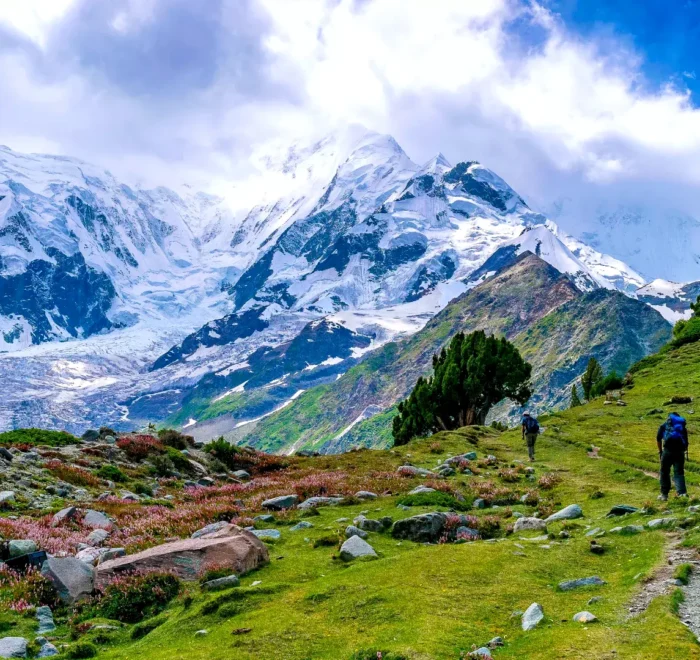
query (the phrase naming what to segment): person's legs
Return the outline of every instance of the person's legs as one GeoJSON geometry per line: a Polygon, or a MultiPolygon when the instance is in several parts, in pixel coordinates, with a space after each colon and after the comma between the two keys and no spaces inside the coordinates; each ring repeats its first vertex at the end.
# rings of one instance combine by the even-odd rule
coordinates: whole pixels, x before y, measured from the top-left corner
{"type": "Polygon", "coordinates": [[[680,454],[675,456],[673,462],[674,478],[674,484],[677,495],[681,496],[687,494],[684,473],[685,454],[680,454]]]}
{"type": "Polygon", "coordinates": [[[670,472],[673,461],[673,457],[668,452],[664,451],[661,456],[660,467],[660,489],[662,497],[667,497],[671,487],[670,478],[670,472]]]}
{"type": "Polygon", "coordinates": [[[526,439],[529,457],[532,462],[535,458],[535,443],[537,438],[537,434],[526,434],[526,439]]]}

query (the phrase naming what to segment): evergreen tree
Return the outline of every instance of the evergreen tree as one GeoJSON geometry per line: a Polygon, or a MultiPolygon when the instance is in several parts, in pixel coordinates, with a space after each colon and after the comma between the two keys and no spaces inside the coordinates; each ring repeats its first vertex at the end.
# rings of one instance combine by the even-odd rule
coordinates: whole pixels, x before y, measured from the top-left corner
{"type": "Polygon", "coordinates": [[[690,306],[691,311],[692,309],[692,317],[696,318],[700,317],[700,295],[698,295],[696,300],[695,303],[691,303],[690,306]]]}
{"type": "Polygon", "coordinates": [[[570,407],[573,408],[582,405],[581,401],[578,394],[577,386],[575,383],[572,385],[571,396],[571,400],[570,407]]]}
{"type": "Polygon", "coordinates": [[[582,378],[581,382],[585,399],[590,400],[592,392],[593,392],[596,385],[603,380],[603,373],[602,368],[598,361],[593,357],[591,357],[588,362],[587,368],[582,378]]]}
{"type": "Polygon", "coordinates": [[[396,445],[406,444],[414,437],[475,424],[483,424],[490,408],[505,398],[511,399],[523,406],[532,394],[530,383],[531,365],[523,360],[516,347],[504,338],[498,339],[479,331],[467,335],[459,333],[452,338],[449,346],[433,357],[433,377],[419,379],[409,397],[398,405],[398,414],[393,421],[393,436],[396,445]]]}

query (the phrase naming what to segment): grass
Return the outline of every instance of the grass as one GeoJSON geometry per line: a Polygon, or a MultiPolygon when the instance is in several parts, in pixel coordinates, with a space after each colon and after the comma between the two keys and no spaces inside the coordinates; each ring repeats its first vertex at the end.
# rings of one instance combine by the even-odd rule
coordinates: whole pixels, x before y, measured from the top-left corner
{"type": "Polygon", "coordinates": [[[56,431],[33,428],[24,428],[0,433],[0,445],[6,445],[13,444],[18,445],[51,446],[58,447],[77,443],[78,439],[74,436],[64,431],[56,431]]]}
{"type": "Polygon", "coordinates": [[[685,563],[676,567],[673,577],[684,585],[688,585],[693,568],[692,564],[685,563]]]}

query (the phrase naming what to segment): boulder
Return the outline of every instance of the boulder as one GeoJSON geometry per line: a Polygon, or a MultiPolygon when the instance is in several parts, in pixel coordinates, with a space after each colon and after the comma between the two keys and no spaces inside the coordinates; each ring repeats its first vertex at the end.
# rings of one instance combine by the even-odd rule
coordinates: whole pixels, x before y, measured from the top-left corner
{"type": "Polygon", "coordinates": [[[527,531],[547,532],[547,526],[545,521],[534,517],[523,517],[516,520],[514,527],[514,532],[517,533],[527,531]]]}
{"type": "Polygon", "coordinates": [[[560,520],[575,519],[583,517],[583,512],[581,508],[578,504],[572,504],[546,518],[545,522],[548,523],[560,520]]]}
{"type": "Polygon", "coordinates": [[[201,486],[204,487],[211,487],[215,485],[216,483],[215,479],[211,478],[213,477],[203,477],[199,479],[197,483],[201,486]]]}
{"type": "Polygon", "coordinates": [[[249,531],[259,539],[277,540],[281,538],[281,532],[276,529],[264,529],[260,530],[252,529],[249,531]]]}
{"type": "Polygon", "coordinates": [[[218,522],[212,523],[192,533],[191,538],[195,539],[198,538],[209,535],[213,533],[221,530],[226,528],[231,524],[224,521],[220,521],[218,522]]]}
{"type": "Polygon", "coordinates": [[[114,524],[107,515],[102,512],[90,509],[88,509],[85,513],[82,523],[83,525],[92,529],[101,529],[110,531],[114,528],[114,524]]]}
{"type": "Polygon", "coordinates": [[[441,536],[444,530],[447,518],[445,514],[437,512],[433,512],[410,517],[396,522],[393,525],[391,534],[394,538],[411,540],[417,542],[436,542],[441,536]]]}
{"type": "Polygon", "coordinates": [[[89,547],[79,551],[76,555],[76,559],[87,563],[94,566],[97,562],[102,553],[101,553],[99,549],[93,547],[89,547]]]}
{"type": "Polygon", "coordinates": [[[107,548],[100,556],[98,560],[98,564],[103,563],[108,561],[126,556],[126,552],[124,548],[107,548]]]}
{"type": "Polygon", "coordinates": [[[490,649],[486,647],[481,647],[469,653],[469,658],[485,658],[489,659],[493,658],[490,649]]]}
{"type": "Polygon", "coordinates": [[[36,542],[32,540],[21,540],[10,540],[8,544],[9,557],[11,558],[19,557],[23,555],[35,552],[38,550],[36,542]]]}
{"type": "Polygon", "coordinates": [[[44,563],[41,570],[42,575],[53,583],[62,601],[67,604],[72,604],[89,596],[93,593],[95,578],[95,572],[92,566],[74,557],[59,558],[50,556],[44,563]]]}
{"type": "Polygon", "coordinates": [[[195,539],[180,540],[154,547],[135,554],[101,563],[97,569],[97,585],[103,584],[115,574],[137,570],[166,570],[173,571],[184,580],[196,580],[204,567],[216,564],[226,564],[239,576],[270,562],[266,546],[253,534],[231,524],[231,530],[221,530],[214,535],[195,539]],[[227,532],[227,536],[218,536],[227,532]]]}
{"type": "Polygon", "coordinates": [[[98,528],[93,530],[88,536],[87,540],[89,544],[93,546],[97,546],[101,545],[109,538],[110,534],[106,529],[102,529],[98,528]]]}
{"type": "Polygon", "coordinates": [[[626,526],[611,528],[610,533],[618,533],[622,535],[635,535],[644,532],[644,527],[640,525],[628,525],[626,526]]]}
{"type": "Polygon", "coordinates": [[[52,526],[56,527],[64,522],[69,520],[73,520],[78,514],[78,509],[74,506],[70,506],[72,507],[67,507],[61,510],[54,515],[52,521],[52,526]]]}
{"type": "Polygon", "coordinates": [[[425,493],[430,493],[435,492],[436,489],[422,485],[420,485],[412,490],[407,494],[412,495],[413,495],[425,493]]]}
{"type": "Polygon", "coordinates": [[[232,471],[232,476],[237,479],[240,480],[247,480],[251,478],[251,474],[244,470],[240,469],[233,472],[232,471]]]}
{"type": "Polygon", "coordinates": [[[377,557],[377,554],[370,544],[358,536],[352,536],[343,543],[340,550],[340,558],[344,561],[351,561],[355,559],[366,557],[377,557]]]}
{"type": "Polygon", "coordinates": [[[345,535],[347,539],[353,536],[358,536],[363,539],[365,539],[369,536],[367,532],[353,525],[349,525],[345,531],[345,535]]]}
{"type": "Polygon", "coordinates": [[[616,505],[611,509],[607,515],[613,517],[626,515],[638,512],[640,510],[633,506],[627,505],[616,505]]]}
{"type": "Polygon", "coordinates": [[[544,618],[544,613],[542,607],[537,603],[532,603],[522,615],[521,623],[523,631],[529,631],[535,628],[544,618]]]}
{"type": "Polygon", "coordinates": [[[136,502],[140,501],[140,497],[137,495],[129,491],[122,491],[120,496],[122,501],[129,502],[136,502]]]}
{"type": "Polygon", "coordinates": [[[363,517],[357,519],[355,522],[360,529],[370,532],[381,532],[389,528],[393,522],[390,517],[385,517],[379,520],[369,519],[363,517]]]}
{"type": "Polygon", "coordinates": [[[37,634],[41,635],[53,632],[56,628],[51,609],[47,606],[41,606],[36,609],[35,615],[38,622],[38,627],[37,634]]]}
{"type": "Polygon", "coordinates": [[[4,459],[9,462],[12,462],[13,458],[13,457],[12,453],[5,448],[4,447],[0,447],[0,456],[4,459]]]}
{"type": "Polygon", "coordinates": [[[39,647],[39,652],[37,653],[36,658],[42,658],[51,657],[59,655],[59,652],[56,646],[43,637],[39,637],[35,640],[39,647]]]}
{"type": "Polygon", "coordinates": [[[581,611],[574,615],[573,621],[585,624],[595,622],[598,620],[596,616],[591,613],[587,611],[581,611]]]}
{"type": "Polygon", "coordinates": [[[431,471],[426,469],[408,465],[398,467],[396,471],[403,475],[408,476],[432,476],[433,474],[431,471]]]}
{"type": "Polygon", "coordinates": [[[647,523],[647,527],[650,529],[655,529],[664,527],[668,527],[674,525],[676,521],[676,519],[672,517],[667,518],[663,518],[657,519],[652,520],[647,523]]]}
{"type": "Polygon", "coordinates": [[[0,505],[10,503],[15,501],[16,494],[14,491],[6,490],[4,491],[0,491],[0,505]]]}
{"type": "Polygon", "coordinates": [[[476,498],[473,503],[473,507],[476,509],[485,509],[486,507],[486,501],[482,498],[476,498]]]}
{"type": "Polygon", "coordinates": [[[282,510],[291,508],[295,506],[299,499],[297,495],[283,495],[263,501],[262,503],[262,507],[270,510],[282,510]]]}
{"type": "Polygon", "coordinates": [[[230,575],[228,576],[208,581],[203,584],[202,589],[206,591],[213,591],[239,586],[240,581],[237,575],[230,575]]]}
{"type": "Polygon", "coordinates": [[[275,518],[272,514],[263,514],[254,517],[253,520],[256,522],[270,523],[274,522],[275,518]]]}
{"type": "Polygon", "coordinates": [[[355,497],[361,500],[366,500],[375,499],[378,497],[375,493],[368,491],[357,491],[359,492],[355,493],[355,497]]]}
{"type": "Polygon", "coordinates": [[[27,651],[28,641],[21,637],[5,637],[0,640],[0,658],[27,658],[27,651]]]}
{"type": "Polygon", "coordinates": [[[592,577],[582,578],[566,581],[559,583],[558,588],[563,591],[570,591],[578,588],[590,586],[601,586],[607,584],[604,580],[597,576],[590,576],[592,577]]]}
{"type": "Polygon", "coordinates": [[[303,502],[298,505],[298,509],[308,509],[320,506],[333,506],[337,505],[342,501],[343,497],[322,497],[318,496],[316,497],[312,497],[307,499],[303,502]]]}
{"type": "Polygon", "coordinates": [[[306,521],[300,521],[295,525],[290,528],[290,531],[295,532],[295,531],[299,531],[304,529],[308,529],[313,527],[313,523],[306,521]]]}

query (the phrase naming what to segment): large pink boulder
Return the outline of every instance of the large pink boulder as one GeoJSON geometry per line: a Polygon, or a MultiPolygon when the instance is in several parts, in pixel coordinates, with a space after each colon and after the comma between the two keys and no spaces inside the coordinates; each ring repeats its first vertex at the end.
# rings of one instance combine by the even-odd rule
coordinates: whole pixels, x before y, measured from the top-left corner
{"type": "Polygon", "coordinates": [[[249,532],[232,524],[224,530],[220,530],[212,535],[176,541],[153,547],[141,552],[105,562],[97,567],[96,586],[101,586],[116,574],[133,571],[174,571],[182,580],[196,580],[207,566],[227,564],[237,576],[244,574],[269,562],[268,550],[262,541],[249,532]]]}

